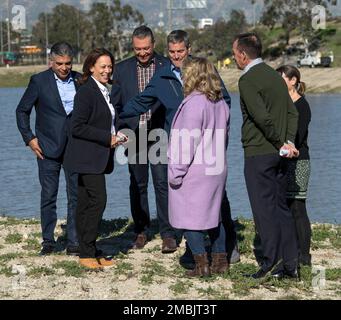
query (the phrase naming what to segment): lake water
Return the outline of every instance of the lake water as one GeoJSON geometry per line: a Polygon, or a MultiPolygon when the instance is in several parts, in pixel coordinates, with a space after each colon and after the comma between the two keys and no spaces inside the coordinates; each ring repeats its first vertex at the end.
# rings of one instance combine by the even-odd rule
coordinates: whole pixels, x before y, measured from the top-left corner
{"type": "MultiPolygon", "coordinates": [[[[341,169],[341,148],[339,144],[341,137],[341,95],[337,94],[307,95],[312,111],[312,121],[310,127],[309,140],[312,169],[307,204],[309,216],[313,222],[341,223],[340,197],[341,169]]],[[[0,88],[0,105],[1,109],[0,128],[1,145],[0,162],[0,214],[18,217],[39,217],[40,187],[38,180],[38,172],[36,160],[29,148],[25,147],[16,126],[15,110],[25,88],[0,88]]],[[[231,205],[233,218],[241,216],[248,218],[252,217],[243,175],[243,152],[240,137],[241,117],[238,94],[232,94],[231,123],[230,142],[228,150],[228,162],[229,174],[227,184],[228,195],[231,205]]],[[[105,220],[120,217],[130,217],[129,192],[129,178],[127,166],[116,165],[114,173],[107,177],[108,204],[104,216],[105,220]]],[[[60,188],[57,205],[59,218],[64,218],[66,214],[66,200],[64,176],[62,172],[60,180],[60,188]]],[[[152,217],[156,215],[154,191],[151,182],[149,188],[150,209],[152,217]]]]}

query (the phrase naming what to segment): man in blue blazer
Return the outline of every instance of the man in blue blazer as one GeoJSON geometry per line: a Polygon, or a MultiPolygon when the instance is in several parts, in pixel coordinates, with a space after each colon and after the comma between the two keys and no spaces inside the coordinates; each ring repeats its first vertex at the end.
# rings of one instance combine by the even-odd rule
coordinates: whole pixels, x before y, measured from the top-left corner
{"type": "MultiPolygon", "coordinates": [[[[39,171],[39,179],[41,186],[41,208],[42,246],[41,255],[46,255],[55,251],[56,242],[54,238],[54,232],[57,221],[56,205],[60,172],[63,165],[64,153],[68,138],[68,129],[73,107],[73,99],[78,87],[77,80],[81,74],[72,71],[73,48],[67,43],[59,42],[52,46],[50,54],[50,69],[32,76],[28,86],[16,109],[17,126],[26,145],[30,147],[37,158],[39,171]],[[34,105],[36,116],[35,135],[30,126],[30,116],[34,105]]],[[[67,214],[67,255],[78,255],[78,242],[76,233],[74,216],[77,200],[77,174],[70,172],[64,168],[67,190],[68,207],[67,214]]]]}
{"type": "MultiPolygon", "coordinates": [[[[133,246],[134,249],[142,249],[145,245],[147,241],[148,228],[150,224],[150,215],[148,201],[148,192],[149,164],[150,166],[154,185],[158,220],[161,238],[163,239],[162,250],[163,253],[168,253],[176,251],[177,247],[174,230],[169,223],[168,214],[167,169],[167,165],[159,163],[155,164],[150,164],[146,155],[153,143],[147,143],[147,136],[152,129],[164,128],[165,114],[165,108],[156,108],[160,105],[157,103],[151,106],[151,110],[143,114],[122,120],[120,119],[120,129],[125,128],[129,128],[135,132],[136,154],[136,159],[129,154],[129,162],[128,166],[130,175],[130,203],[136,236],[133,246]]],[[[134,30],[132,36],[132,45],[134,52],[134,56],[117,64],[114,71],[111,98],[112,102],[116,107],[119,113],[122,108],[129,100],[142,92],[156,71],[168,63],[168,59],[154,52],[155,39],[151,29],[143,25],[134,30]]]]}
{"type": "MultiPolygon", "coordinates": [[[[154,106],[159,105],[165,108],[166,112],[165,124],[164,128],[169,135],[174,116],[184,97],[183,94],[182,82],[180,69],[184,60],[190,55],[190,41],[187,32],[180,30],[174,30],[167,36],[168,53],[170,60],[166,65],[157,72],[148,84],[143,92],[134,98],[130,99],[124,106],[120,113],[120,118],[123,119],[135,116],[146,112],[154,106]]],[[[228,260],[232,263],[238,262],[240,259],[237,243],[236,234],[231,216],[230,206],[225,190],[222,205],[222,219],[226,230],[227,248],[228,260]]],[[[194,268],[194,262],[189,248],[187,248],[185,255],[180,259],[180,263],[186,268],[194,268]]],[[[231,99],[222,81],[223,92],[223,96],[227,104],[231,107],[231,99]]]]}

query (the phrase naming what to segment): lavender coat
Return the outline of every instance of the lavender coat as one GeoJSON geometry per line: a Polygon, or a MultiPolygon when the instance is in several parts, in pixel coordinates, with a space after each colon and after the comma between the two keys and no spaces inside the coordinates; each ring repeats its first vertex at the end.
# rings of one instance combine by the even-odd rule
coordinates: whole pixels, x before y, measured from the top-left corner
{"type": "Polygon", "coordinates": [[[229,107],[223,99],[215,103],[209,101],[203,93],[194,92],[184,99],[173,119],[168,150],[169,211],[169,217],[170,223],[174,228],[192,230],[207,230],[217,227],[220,220],[220,209],[227,176],[226,150],[228,141],[229,125],[229,107]]]}

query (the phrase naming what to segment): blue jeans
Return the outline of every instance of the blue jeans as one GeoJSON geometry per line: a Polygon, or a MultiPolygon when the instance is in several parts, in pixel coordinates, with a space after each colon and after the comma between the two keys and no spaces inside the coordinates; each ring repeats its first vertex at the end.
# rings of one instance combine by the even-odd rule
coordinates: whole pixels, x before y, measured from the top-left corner
{"type": "MultiPolygon", "coordinates": [[[[205,248],[205,244],[204,237],[206,231],[188,230],[184,230],[184,235],[191,250],[194,256],[195,255],[206,253],[205,248]]],[[[221,222],[217,227],[209,230],[207,230],[211,243],[212,249],[212,253],[226,253],[225,243],[226,237],[224,228],[221,222]]]]}
{"type": "MultiPolygon", "coordinates": [[[[39,179],[41,186],[41,219],[42,235],[43,241],[42,245],[55,245],[54,232],[57,221],[57,206],[56,206],[59,183],[59,178],[62,165],[62,159],[45,158],[44,160],[38,159],[39,179]]],[[[63,168],[64,170],[66,182],[67,202],[68,202],[67,207],[67,246],[78,246],[78,242],[75,224],[75,213],[77,202],[77,196],[78,174],[69,172],[67,169],[63,168]]]]}

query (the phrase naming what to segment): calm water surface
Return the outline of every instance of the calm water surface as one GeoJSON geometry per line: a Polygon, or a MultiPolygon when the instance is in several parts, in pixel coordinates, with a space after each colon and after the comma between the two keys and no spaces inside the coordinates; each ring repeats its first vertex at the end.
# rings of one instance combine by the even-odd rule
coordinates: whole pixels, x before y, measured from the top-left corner
{"type": "MultiPolygon", "coordinates": [[[[339,141],[341,140],[341,95],[337,94],[307,95],[312,111],[312,121],[310,126],[309,139],[312,171],[309,188],[309,197],[307,203],[309,215],[312,221],[320,222],[341,223],[340,197],[341,169],[341,149],[339,141]]],[[[15,112],[16,107],[24,91],[24,88],[0,88],[0,105],[1,109],[0,128],[1,145],[0,162],[0,214],[18,217],[39,217],[40,186],[38,180],[38,173],[37,164],[32,152],[25,146],[16,127],[15,112]]],[[[228,162],[229,174],[227,184],[227,188],[232,210],[232,217],[252,217],[243,175],[243,153],[240,138],[241,117],[238,94],[232,94],[231,124],[230,141],[228,152],[228,162]]],[[[105,220],[120,217],[130,217],[129,194],[129,178],[127,166],[116,165],[114,173],[107,177],[108,204],[104,216],[105,220]]],[[[66,205],[65,182],[62,172],[60,180],[60,189],[58,199],[58,216],[63,219],[66,215],[66,205]]],[[[151,182],[149,188],[150,210],[153,217],[156,213],[154,192],[151,182]]],[[[34,110],[31,115],[34,121],[34,110]]]]}

